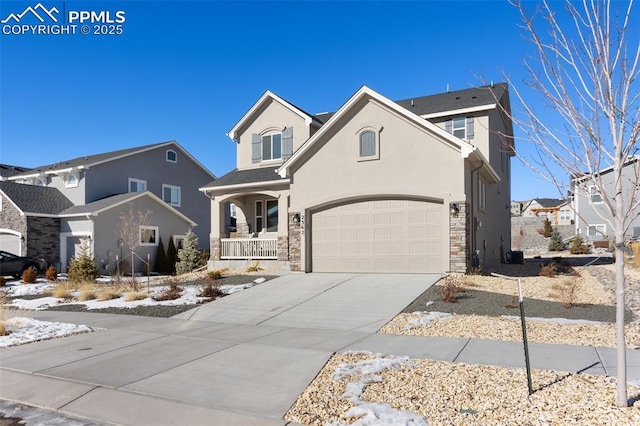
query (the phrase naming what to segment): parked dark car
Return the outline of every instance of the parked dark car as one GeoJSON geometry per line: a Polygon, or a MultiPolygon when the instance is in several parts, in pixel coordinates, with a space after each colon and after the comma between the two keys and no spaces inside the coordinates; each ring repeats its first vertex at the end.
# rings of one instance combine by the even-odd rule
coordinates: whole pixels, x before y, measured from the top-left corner
{"type": "Polygon", "coordinates": [[[40,259],[32,257],[21,257],[4,251],[0,251],[0,275],[3,276],[10,275],[16,278],[20,277],[25,269],[34,268],[40,273],[44,272],[47,265],[47,263],[44,259],[40,259]]]}

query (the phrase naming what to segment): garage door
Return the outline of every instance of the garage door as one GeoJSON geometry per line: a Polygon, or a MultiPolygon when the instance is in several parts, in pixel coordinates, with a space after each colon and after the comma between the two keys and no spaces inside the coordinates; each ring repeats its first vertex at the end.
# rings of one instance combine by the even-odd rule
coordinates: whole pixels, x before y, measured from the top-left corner
{"type": "Polygon", "coordinates": [[[8,252],[17,255],[21,255],[20,250],[20,237],[14,234],[4,233],[0,232],[0,250],[8,252]]]}
{"type": "Polygon", "coordinates": [[[316,272],[340,272],[439,273],[444,272],[443,263],[443,218],[444,208],[442,204],[411,200],[369,200],[342,205],[314,213],[311,225],[312,270],[316,272]]]}

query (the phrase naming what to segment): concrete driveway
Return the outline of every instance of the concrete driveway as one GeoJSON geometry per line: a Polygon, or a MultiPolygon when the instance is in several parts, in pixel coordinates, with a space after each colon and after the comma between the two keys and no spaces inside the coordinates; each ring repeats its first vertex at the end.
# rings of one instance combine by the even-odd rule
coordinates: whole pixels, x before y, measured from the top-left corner
{"type": "Polygon", "coordinates": [[[209,425],[285,425],[284,415],[334,352],[351,346],[368,337],[440,278],[436,275],[390,275],[292,274],[280,277],[169,319],[86,313],[42,311],[34,313],[34,317],[43,320],[84,324],[104,329],[97,332],[10,348],[0,349],[0,398],[54,410],[70,415],[111,424],[156,425],[172,424],[209,425]]]}
{"type": "Polygon", "coordinates": [[[375,332],[439,279],[441,275],[391,274],[290,274],[264,283],[247,291],[240,292],[179,315],[175,318],[236,324],[302,328],[375,332]]]}

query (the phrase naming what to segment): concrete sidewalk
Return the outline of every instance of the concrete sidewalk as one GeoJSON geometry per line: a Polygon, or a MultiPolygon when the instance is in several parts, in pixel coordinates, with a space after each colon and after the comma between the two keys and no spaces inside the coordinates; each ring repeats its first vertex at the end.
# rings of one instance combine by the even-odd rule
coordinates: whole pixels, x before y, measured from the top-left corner
{"type": "MultiPolygon", "coordinates": [[[[0,350],[0,399],[9,400],[107,424],[156,425],[174,424],[179,425],[285,425],[284,415],[333,354],[349,350],[377,352],[438,360],[521,368],[524,364],[522,343],[471,339],[437,338],[376,334],[372,328],[382,321],[387,321],[423,291],[428,277],[422,277],[422,286],[408,283],[404,296],[391,296],[390,284],[380,284],[377,292],[364,278],[327,276],[323,285],[320,278],[308,278],[309,288],[295,292],[281,281],[275,280],[282,297],[269,298],[257,287],[220,300],[232,300],[215,308],[207,305],[187,316],[205,318],[230,316],[225,321],[154,318],[122,315],[46,311],[34,312],[33,317],[42,320],[90,325],[100,331],[0,350]],[[332,298],[351,298],[368,290],[374,296],[392,299],[393,308],[372,314],[366,312],[377,300],[334,309],[332,298]],[[251,316],[235,319],[231,301],[238,306],[252,303],[251,316]],[[349,323],[330,327],[340,315],[349,323]],[[314,308],[313,314],[303,311],[314,308]],[[308,327],[315,323],[322,327],[308,327]]],[[[530,349],[533,368],[614,375],[615,367],[615,349],[556,345],[531,344],[530,349]]],[[[631,350],[627,358],[630,379],[640,379],[640,350],[631,350]]]]}

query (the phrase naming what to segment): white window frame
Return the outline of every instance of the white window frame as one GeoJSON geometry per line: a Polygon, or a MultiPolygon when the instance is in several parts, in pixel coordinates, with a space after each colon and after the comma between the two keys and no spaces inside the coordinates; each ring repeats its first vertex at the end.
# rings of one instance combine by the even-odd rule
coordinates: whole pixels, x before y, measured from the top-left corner
{"type": "Polygon", "coordinates": [[[229,203],[229,207],[230,217],[235,218],[237,218],[237,205],[236,205],[233,203],[229,203]]]}
{"type": "Polygon", "coordinates": [[[143,192],[147,190],[147,182],[148,181],[139,179],[133,178],[129,178],[128,181],[128,191],[129,193],[136,192],[143,192]],[[140,191],[132,191],[131,189],[131,185],[132,183],[141,184],[143,185],[143,189],[140,191]]]}
{"type": "Polygon", "coordinates": [[[588,188],[589,200],[590,204],[602,204],[603,202],[602,196],[596,188],[595,185],[590,185],[588,188]],[[594,197],[599,197],[601,201],[594,201],[594,197]]]}
{"type": "Polygon", "coordinates": [[[181,187],[167,184],[163,184],[162,187],[162,199],[168,204],[175,207],[180,207],[181,205],[181,187]],[[177,200],[173,200],[173,197],[171,197],[171,200],[166,200],[165,197],[165,189],[170,189],[172,192],[172,196],[175,189],[177,192],[177,200]]]}
{"type": "Polygon", "coordinates": [[[265,162],[274,161],[278,161],[282,159],[282,142],[283,136],[282,132],[270,132],[261,136],[261,151],[262,161],[265,162]],[[280,157],[274,157],[273,152],[273,136],[280,136],[280,157]],[[269,158],[265,158],[265,140],[267,137],[269,140],[269,158]]]}
{"type": "Polygon", "coordinates": [[[483,212],[487,211],[486,210],[486,183],[481,179],[483,178],[478,177],[478,209],[483,212]]]}
{"type": "Polygon", "coordinates": [[[467,130],[467,118],[465,117],[458,117],[452,119],[451,127],[451,131],[453,135],[461,139],[465,139],[466,138],[467,130]],[[456,122],[462,122],[462,127],[456,127],[456,122]],[[456,131],[462,131],[462,136],[460,136],[456,135],[456,131]]]}
{"type": "Polygon", "coordinates": [[[166,149],[165,157],[166,161],[172,163],[177,163],[177,153],[175,150],[169,149],[167,151],[166,149]],[[174,158],[173,160],[169,158],[170,153],[171,154],[173,154],[174,158]]]}
{"type": "Polygon", "coordinates": [[[255,202],[254,215],[254,219],[255,231],[253,231],[257,234],[261,233],[264,228],[264,216],[263,212],[264,206],[264,201],[262,200],[256,200],[255,202]],[[258,219],[260,219],[260,225],[258,225],[258,219]],[[258,207],[259,202],[260,203],[260,207],[258,209],[258,207]]]}
{"type": "Polygon", "coordinates": [[[266,233],[277,233],[279,225],[279,204],[277,199],[271,199],[269,200],[265,200],[264,204],[265,212],[264,216],[265,220],[265,224],[264,225],[266,233]],[[275,204],[276,211],[275,218],[275,230],[269,230],[269,208],[268,206],[271,202],[272,206],[274,202],[275,204]]]}
{"type": "Polygon", "coordinates": [[[79,186],[79,176],[74,173],[69,173],[64,176],[65,189],[66,188],[74,188],[79,186]],[[70,182],[70,178],[72,178],[75,180],[72,182],[70,182]]]}
{"type": "Polygon", "coordinates": [[[607,229],[606,224],[595,224],[591,225],[588,225],[587,230],[587,235],[590,236],[596,236],[605,237],[607,234],[607,229]],[[592,228],[594,231],[594,233],[591,233],[592,228]]]}
{"type": "Polygon", "coordinates": [[[182,234],[184,235],[173,235],[172,238],[174,243],[174,247],[175,247],[177,251],[179,248],[179,243],[184,241],[186,239],[186,235],[182,234]]]}
{"type": "Polygon", "coordinates": [[[157,226],[146,226],[142,225],[140,226],[139,227],[139,245],[142,246],[158,246],[159,242],[159,227],[157,226]],[[154,233],[154,241],[152,242],[143,242],[142,237],[142,232],[146,230],[152,230],[154,233]]]}
{"type": "Polygon", "coordinates": [[[277,199],[262,199],[255,201],[254,216],[255,233],[258,234],[274,234],[278,232],[279,226],[279,204],[277,199]],[[276,231],[269,231],[268,220],[268,210],[267,203],[275,203],[278,210],[278,212],[275,217],[276,219],[276,231]],[[259,220],[261,222],[261,226],[258,225],[259,220]],[[260,207],[257,206],[260,204],[260,207]]]}

